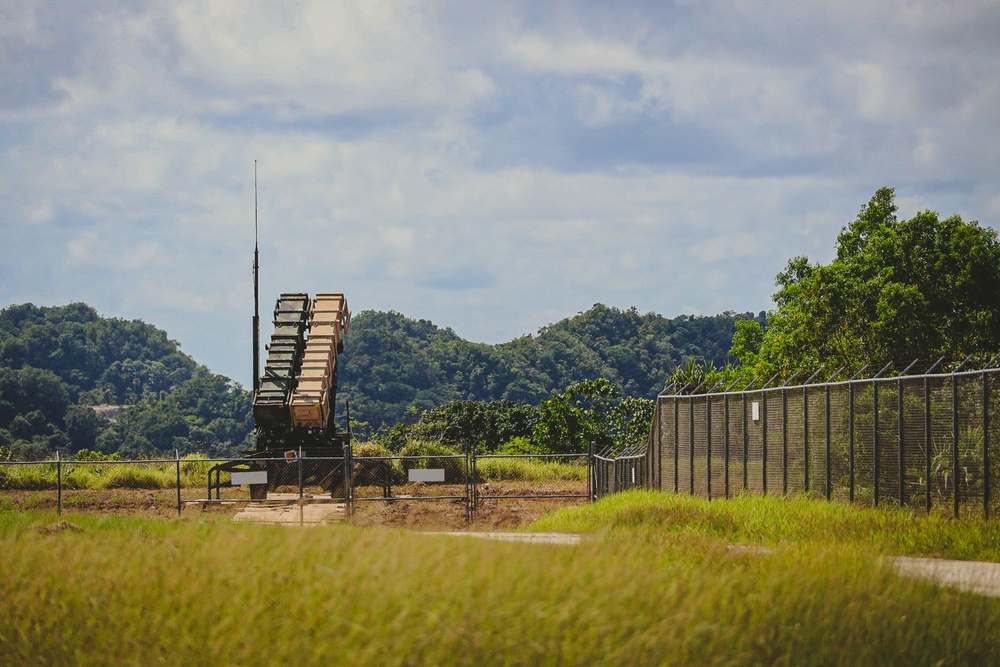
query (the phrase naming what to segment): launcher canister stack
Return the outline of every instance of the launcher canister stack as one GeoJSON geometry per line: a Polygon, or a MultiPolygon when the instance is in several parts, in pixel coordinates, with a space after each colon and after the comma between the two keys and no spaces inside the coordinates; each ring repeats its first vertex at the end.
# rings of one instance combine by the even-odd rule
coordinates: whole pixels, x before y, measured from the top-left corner
{"type": "Polygon", "coordinates": [[[350,315],[343,293],[317,293],[312,305],[308,338],[291,399],[291,420],[294,428],[325,428],[330,418],[331,402],[335,400],[337,388],[337,357],[344,348],[343,337],[349,327],[350,315]]]}
{"type": "Polygon", "coordinates": [[[344,348],[344,336],[349,328],[350,313],[343,293],[318,293],[314,300],[304,293],[283,293],[278,298],[274,311],[274,333],[269,344],[267,361],[258,391],[253,400],[253,412],[258,432],[258,445],[268,442],[292,444],[288,437],[297,432],[333,431],[331,415],[336,398],[338,367],[337,358],[344,348]]]}
{"type": "Polygon", "coordinates": [[[268,355],[259,389],[253,400],[253,411],[257,427],[272,429],[286,429],[290,424],[288,405],[305,345],[305,332],[308,325],[311,303],[306,293],[283,293],[277,299],[273,315],[274,331],[268,347],[268,355]]]}

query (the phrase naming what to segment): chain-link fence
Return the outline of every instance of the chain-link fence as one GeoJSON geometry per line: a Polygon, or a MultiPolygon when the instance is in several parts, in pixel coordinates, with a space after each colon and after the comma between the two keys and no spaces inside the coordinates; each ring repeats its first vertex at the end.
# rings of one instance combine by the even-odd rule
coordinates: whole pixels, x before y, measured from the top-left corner
{"type": "Polygon", "coordinates": [[[480,503],[510,500],[588,500],[629,487],[623,480],[608,485],[602,481],[611,478],[596,473],[594,451],[581,454],[474,454],[355,457],[348,445],[341,457],[310,457],[291,450],[283,457],[271,458],[252,456],[235,459],[182,458],[151,460],[61,460],[30,462],[0,462],[0,508],[79,510],[106,512],[153,511],[158,514],[179,513],[191,505],[202,507],[262,503],[342,503],[348,516],[356,503],[407,501],[448,501],[465,503],[467,520],[471,521],[480,503]]]}
{"type": "Polygon", "coordinates": [[[996,391],[1000,369],[992,368],[935,373],[940,360],[920,376],[903,372],[887,378],[886,368],[870,377],[782,386],[694,394],[664,393],[657,398],[650,462],[653,487],[712,498],[732,496],[739,493],[788,494],[800,493],[870,505],[920,506],[929,511],[944,506],[956,516],[968,511],[982,512],[987,517],[996,512],[1000,432],[1000,397],[996,391]]]}
{"type": "Polygon", "coordinates": [[[593,456],[593,485],[595,498],[635,488],[646,488],[650,483],[649,470],[650,461],[647,445],[643,444],[620,448],[609,448],[593,456]]]}
{"type": "Polygon", "coordinates": [[[327,502],[333,500],[343,502],[346,498],[343,458],[295,457],[280,458],[208,459],[199,458],[140,460],[57,460],[36,462],[0,461],[0,508],[75,510],[120,513],[143,511],[158,514],[181,513],[187,505],[234,504],[260,502],[316,501],[327,502]]]}

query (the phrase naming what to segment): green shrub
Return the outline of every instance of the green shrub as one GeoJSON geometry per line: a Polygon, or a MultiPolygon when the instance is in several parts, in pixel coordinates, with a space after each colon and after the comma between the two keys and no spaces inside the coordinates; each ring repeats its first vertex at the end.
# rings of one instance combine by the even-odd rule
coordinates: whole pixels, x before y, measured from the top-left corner
{"type": "Polygon", "coordinates": [[[410,440],[400,452],[400,456],[430,457],[435,456],[456,456],[460,458],[428,458],[406,459],[401,461],[402,474],[404,479],[408,479],[408,471],[412,468],[416,469],[427,468],[444,468],[446,483],[463,483],[465,479],[465,459],[460,453],[449,447],[440,443],[427,441],[414,441],[410,440]]]}
{"type": "Polygon", "coordinates": [[[497,454],[542,454],[551,452],[543,446],[535,442],[531,438],[525,437],[516,437],[501,445],[497,450],[497,454]]]}
{"type": "Polygon", "coordinates": [[[391,456],[391,453],[387,447],[377,442],[371,441],[359,443],[352,448],[352,454],[356,457],[382,457],[391,456]]]}
{"type": "Polygon", "coordinates": [[[581,458],[579,464],[556,461],[549,461],[537,459],[513,458],[493,458],[485,459],[481,458],[477,462],[478,481],[575,481],[586,480],[587,467],[581,458]]]}
{"type": "Polygon", "coordinates": [[[110,454],[105,454],[97,451],[93,451],[85,448],[78,451],[73,460],[80,461],[121,461],[121,456],[117,451],[110,454]]]}
{"type": "Polygon", "coordinates": [[[109,489],[164,489],[176,486],[176,477],[161,469],[131,465],[121,465],[110,468],[100,481],[100,488],[109,489]]]}
{"type": "Polygon", "coordinates": [[[45,465],[45,466],[26,465],[22,466],[4,467],[4,477],[0,479],[0,488],[11,490],[32,490],[36,491],[57,489],[57,474],[54,466],[45,465]]]}
{"type": "Polygon", "coordinates": [[[62,484],[64,489],[75,490],[94,489],[99,487],[100,479],[99,470],[95,470],[94,466],[80,466],[64,465],[62,469],[62,484]]]}

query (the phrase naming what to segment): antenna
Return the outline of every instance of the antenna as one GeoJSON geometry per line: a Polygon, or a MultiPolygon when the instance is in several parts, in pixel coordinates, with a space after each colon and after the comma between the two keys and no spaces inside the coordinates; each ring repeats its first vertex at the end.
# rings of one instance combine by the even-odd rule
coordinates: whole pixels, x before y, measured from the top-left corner
{"type": "Polygon", "coordinates": [[[255,398],[260,386],[260,348],[259,315],[259,260],[258,237],[258,216],[257,193],[257,159],[254,163],[255,236],[254,259],[253,266],[254,288],[253,342],[253,390],[255,398]]]}

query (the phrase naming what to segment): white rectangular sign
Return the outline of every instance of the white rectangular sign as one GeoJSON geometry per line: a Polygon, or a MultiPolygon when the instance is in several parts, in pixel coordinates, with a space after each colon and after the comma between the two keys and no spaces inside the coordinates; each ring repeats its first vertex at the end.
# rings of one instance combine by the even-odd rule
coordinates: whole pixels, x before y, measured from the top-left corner
{"type": "Polygon", "coordinates": [[[409,471],[409,482],[445,482],[445,469],[421,469],[411,468],[409,471]]]}
{"type": "Polygon", "coordinates": [[[760,403],[756,401],[751,403],[752,421],[760,421],[760,403]]]}
{"type": "Polygon", "coordinates": [[[246,484],[267,484],[267,471],[249,471],[247,472],[232,472],[231,477],[231,485],[236,486],[246,484]]]}

